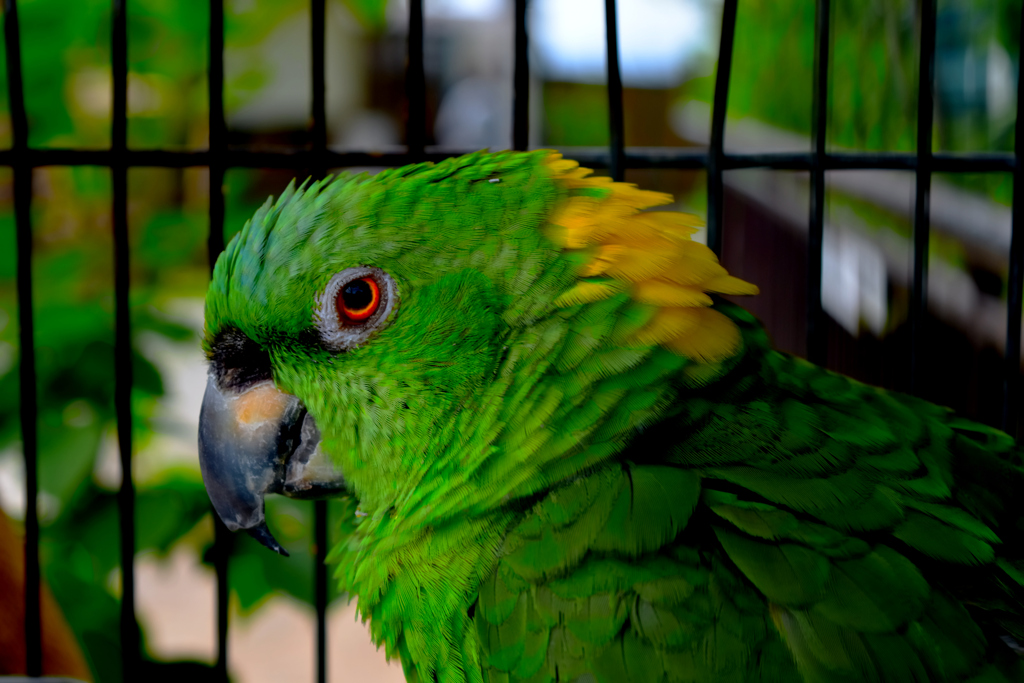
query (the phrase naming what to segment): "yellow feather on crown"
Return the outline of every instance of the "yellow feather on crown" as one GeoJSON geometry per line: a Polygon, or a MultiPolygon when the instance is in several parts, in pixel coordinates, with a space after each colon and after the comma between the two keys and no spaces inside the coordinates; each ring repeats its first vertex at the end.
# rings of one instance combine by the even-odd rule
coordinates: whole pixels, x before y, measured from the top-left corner
{"type": "Polygon", "coordinates": [[[672,195],[642,190],[629,183],[614,182],[606,177],[590,177],[591,171],[553,151],[544,162],[556,182],[570,191],[570,196],[557,208],[546,232],[563,249],[584,251],[589,257],[579,270],[580,281],[556,299],[556,306],[569,306],[601,300],[626,291],[635,301],[659,308],[648,323],[633,334],[631,341],[642,345],[657,344],[702,363],[720,361],[736,353],[740,344],[739,330],[730,318],[710,308],[713,302],[709,294],[757,295],[758,287],[728,274],[708,247],[691,239],[701,223],[697,217],[679,212],[664,211],[640,213],[642,209],[672,203],[672,195]]]}

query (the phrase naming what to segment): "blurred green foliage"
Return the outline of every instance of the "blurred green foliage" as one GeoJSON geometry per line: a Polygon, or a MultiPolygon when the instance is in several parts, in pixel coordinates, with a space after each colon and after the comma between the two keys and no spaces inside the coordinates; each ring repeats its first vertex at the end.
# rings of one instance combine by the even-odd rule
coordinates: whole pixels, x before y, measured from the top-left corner
{"type": "MultiPolygon", "coordinates": [[[[826,141],[830,147],[862,151],[914,151],[916,147],[920,3],[915,0],[833,0],[826,141]]],[[[948,151],[1012,151],[1016,68],[1019,51],[1020,2],[1016,0],[939,0],[937,9],[934,149],[948,151]],[[992,75],[1007,77],[1003,83],[992,83],[992,75]],[[1005,60],[1004,74],[997,67],[1005,60]]],[[[738,7],[728,105],[729,117],[750,117],[810,137],[812,113],[815,3],[801,0],[744,0],[738,7]]],[[[1009,205],[1012,189],[1003,174],[974,174],[955,181],[1009,205]]],[[[714,95],[714,72],[681,85],[680,95],[710,103],[714,95]]]]}
{"type": "MultiPolygon", "coordinates": [[[[49,167],[34,171],[33,232],[33,297],[38,395],[39,466],[43,572],[80,642],[99,682],[121,682],[119,639],[119,534],[116,489],[119,480],[114,411],[114,304],[109,169],[93,167],[49,167]]],[[[140,168],[129,173],[129,207],[133,391],[132,398],[136,501],[136,552],[163,554],[181,542],[205,556],[212,542],[209,506],[195,460],[167,459],[167,429],[161,414],[165,385],[146,339],[159,338],[200,362],[199,330],[170,312],[183,300],[199,306],[207,284],[207,178],[205,170],[140,168]]],[[[22,0],[18,3],[26,103],[32,147],[105,148],[110,143],[110,3],[22,0]]],[[[207,146],[207,66],[208,12],[205,5],[155,0],[134,0],[128,4],[129,60],[129,145],[134,148],[195,149],[207,146]]],[[[312,505],[276,499],[268,502],[269,522],[294,555],[287,560],[270,553],[247,537],[236,538],[231,571],[231,589],[244,613],[254,610],[275,590],[312,602],[312,558],[305,552],[312,527],[312,505]]],[[[0,466],[16,469],[20,460],[17,271],[10,171],[0,168],[0,466]]],[[[309,7],[307,2],[254,1],[227,4],[225,36],[228,49],[259,43],[281,22],[309,7]]],[[[257,172],[234,175],[229,190],[228,232],[234,232],[265,196],[257,172]]],[[[245,104],[266,82],[269,65],[255,60],[231,76],[225,86],[227,111],[245,104]]],[[[381,30],[384,18],[384,0],[346,0],[346,4],[368,31],[381,30]]],[[[0,146],[11,145],[4,65],[0,65],[0,146]]]]}
{"type": "MultiPolygon", "coordinates": [[[[913,0],[838,0],[832,3],[828,125],[828,144],[858,150],[913,151],[916,145],[917,79],[921,4],[913,0]]],[[[789,130],[809,134],[811,129],[815,4],[796,0],[744,0],[737,13],[733,67],[729,93],[729,115],[738,117],[751,116],[789,130]]],[[[1019,48],[1020,3],[1015,0],[940,0],[938,4],[936,68],[937,114],[934,146],[965,150],[1013,150],[1012,115],[968,131],[958,130],[957,112],[953,112],[951,85],[955,60],[968,53],[990,59],[989,51],[994,45],[1003,49],[1015,64],[1019,48]]],[[[690,94],[710,103],[714,85],[714,73],[686,85],[690,94]]],[[[963,100],[974,93],[959,93],[963,100]]]]}
{"type": "Polygon", "coordinates": [[[548,144],[563,146],[600,146],[607,145],[609,140],[608,123],[608,98],[605,86],[580,83],[550,82],[545,84],[543,96],[544,107],[545,139],[548,144]]]}

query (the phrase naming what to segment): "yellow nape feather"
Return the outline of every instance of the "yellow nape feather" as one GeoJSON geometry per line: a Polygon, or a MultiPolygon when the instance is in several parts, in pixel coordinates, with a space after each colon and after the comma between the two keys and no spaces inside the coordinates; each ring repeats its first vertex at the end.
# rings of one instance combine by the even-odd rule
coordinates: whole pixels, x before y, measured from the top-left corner
{"type": "Polygon", "coordinates": [[[659,279],[649,279],[642,282],[636,283],[632,288],[632,298],[638,302],[664,307],[684,307],[707,306],[712,305],[712,299],[704,290],[699,287],[680,285],[669,280],[659,279]]]}
{"type": "Polygon", "coordinates": [[[698,361],[710,363],[721,361],[733,355],[739,350],[741,340],[739,330],[733,321],[719,312],[709,308],[689,309],[696,315],[697,321],[687,332],[663,343],[665,347],[677,353],[698,361]]]}
{"type": "Polygon", "coordinates": [[[592,171],[551,152],[545,163],[555,181],[570,191],[569,196],[556,210],[545,233],[565,250],[579,251],[588,258],[577,272],[581,280],[555,300],[558,307],[596,302],[626,290],[636,302],[660,307],[648,323],[628,340],[639,345],[659,344],[672,351],[698,361],[714,364],[738,352],[741,341],[738,328],[728,317],[710,308],[714,302],[708,293],[735,295],[757,295],[758,287],[728,274],[709,247],[691,240],[701,223],[697,217],[673,211],[639,212],[644,209],[673,202],[671,195],[641,190],[634,185],[591,176],[592,171]]]}
{"type": "Polygon", "coordinates": [[[560,295],[555,301],[555,305],[559,307],[565,307],[599,301],[610,297],[619,292],[624,290],[623,286],[612,281],[599,282],[583,280],[577,283],[574,287],[560,295]]]}

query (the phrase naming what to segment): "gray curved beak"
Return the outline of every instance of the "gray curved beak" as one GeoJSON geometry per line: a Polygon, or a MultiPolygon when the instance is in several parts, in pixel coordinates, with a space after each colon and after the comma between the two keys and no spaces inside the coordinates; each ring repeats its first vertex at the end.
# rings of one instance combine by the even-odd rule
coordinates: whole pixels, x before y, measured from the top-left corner
{"type": "Polygon", "coordinates": [[[283,555],[289,554],[274,538],[265,522],[264,497],[271,492],[297,498],[320,498],[344,490],[344,478],[319,448],[320,434],[313,418],[296,397],[278,390],[272,381],[263,381],[240,390],[221,388],[212,373],[208,380],[199,420],[199,458],[204,483],[215,510],[229,530],[243,529],[265,546],[283,555]]]}

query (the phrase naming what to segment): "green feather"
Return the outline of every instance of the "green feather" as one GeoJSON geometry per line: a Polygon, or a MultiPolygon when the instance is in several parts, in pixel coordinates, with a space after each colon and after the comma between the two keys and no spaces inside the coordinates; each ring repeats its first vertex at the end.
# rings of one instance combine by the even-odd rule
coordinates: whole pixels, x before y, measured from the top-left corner
{"type": "Polygon", "coordinates": [[[627,619],[628,605],[618,593],[599,594],[577,599],[572,610],[563,614],[564,625],[580,640],[591,645],[604,645],[620,632],[627,619]]]}
{"type": "Polygon", "coordinates": [[[609,647],[595,660],[593,672],[595,679],[601,683],[644,681],[654,681],[661,678],[664,666],[656,650],[630,634],[626,633],[609,647]]]}
{"type": "Polygon", "coordinates": [[[880,545],[864,557],[835,562],[830,573],[828,588],[823,598],[812,609],[838,624],[850,627],[862,632],[891,632],[919,617],[930,590],[928,584],[911,562],[888,547],[880,545]]]}
{"type": "Polygon", "coordinates": [[[825,556],[804,546],[791,543],[771,544],[754,540],[715,526],[714,531],[728,556],[751,582],[771,601],[785,605],[802,606],[814,604],[824,595],[826,582],[830,572],[830,563],[825,556]]]}
{"type": "Polygon", "coordinates": [[[638,556],[662,546],[673,539],[685,526],[699,498],[700,478],[694,471],[668,467],[645,466],[636,467],[627,463],[623,471],[624,480],[615,503],[603,527],[590,543],[591,549],[601,552],[615,552],[630,556],[638,556]]]}
{"type": "Polygon", "coordinates": [[[973,535],[947,525],[938,520],[923,514],[911,512],[904,521],[893,532],[893,536],[931,557],[959,564],[986,564],[995,560],[995,551],[990,544],[973,535]]]}

